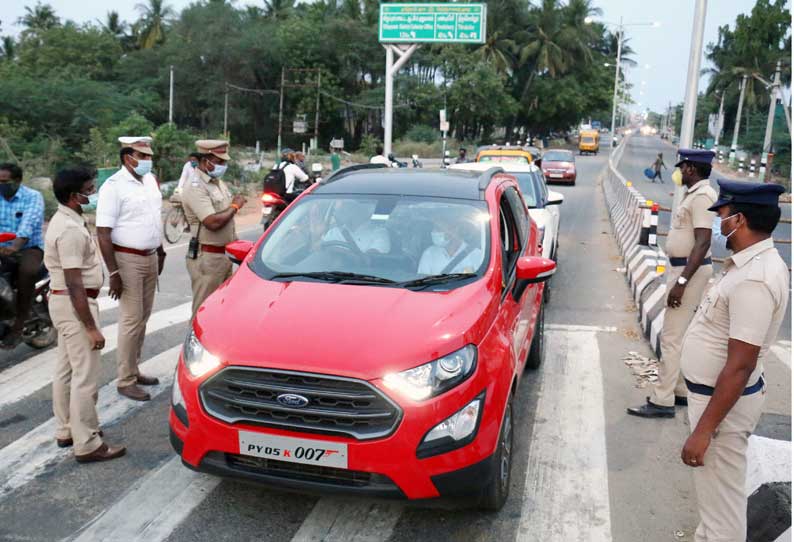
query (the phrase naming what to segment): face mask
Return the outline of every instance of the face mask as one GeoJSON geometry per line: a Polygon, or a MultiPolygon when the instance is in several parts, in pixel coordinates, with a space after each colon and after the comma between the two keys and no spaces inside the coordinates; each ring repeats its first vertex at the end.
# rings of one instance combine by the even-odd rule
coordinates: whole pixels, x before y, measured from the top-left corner
{"type": "Polygon", "coordinates": [[[734,228],[729,234],[725,235],[722,232],[722,228],[721,226],[723,221],[736,216],[736,213],[723,219],[717,216],[713,219],[712,228],[712,246],[721,248],[723,250],[728,250],[727,244],[728,240],[735,232],[738,228],[734,228]]]}
{"type": "Polygon", "coordinates": [[[446,248],[449,244],[450,241],[448,237],[445,232],[437,231],[432,231],[431,234],[432,241],[434,245],[439,247],[446,248]]]}
{"type": "Polygon", "coordinates": [[[81,208],[83,212],[85,212],[92,208],[95,208],[96,204],[98,200],[98,194],[96,193],[90,195],[86,195],[78,192],[78,195],[87,199],[87,203],[80,203],[81,208]]]}
{"type": "Polygon", "coordinates": [[[680,186],[684,183],[683,182],[682,174],[679,168],[676,168],[671,175],[672,181],[676,186],[680,186]]]}
{"type": "Polygon", "coordinates": [[[5,183],[0,183],[0,196],[6,199],[9,199],[13,197],[17,191],[19,185],[14,182],[7,182],[5,183]]]}
{"type": "Polygon", "coordinates": [[[223,176],[227,169],[227,165],[214,164],[214,169],[207,174],[213,178],[219,178],[223,176]]]}
{"type": "Polygon", "coordinates": [[[196,161],[192,161],[191,159],[190,163],[191,167],[196,168],[198,166],[198,162],[196,161]]]}
{"type": "Polygon", "coordinates": [[[139,176],[143,176],[151,172],[152,168],[152,160],[138,160],[138,165],[133,169],[135,173],[139,176]]]}

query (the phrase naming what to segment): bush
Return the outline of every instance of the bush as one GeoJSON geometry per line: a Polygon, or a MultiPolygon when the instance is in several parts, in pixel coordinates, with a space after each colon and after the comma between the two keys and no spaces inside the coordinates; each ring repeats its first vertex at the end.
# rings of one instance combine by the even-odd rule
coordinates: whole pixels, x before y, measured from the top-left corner
{"type": "Polygon", "coordinates": [[[380,140],[374,136],[370,134],[365,134],[362,138],[360,146],[358,150],[359,153],[370,157],[374,155],[376,151],[376,147],[382,144],[380,140]]]}
{"type": "Polygon", "coordinates": [[[178,129],[175,125],[166,123],[158,127],[153,134],[154,139],[153,146],[155,167],[159,178],[162,183],[179,179],[183,167],[189,153],[195,151],[195,141],[197,137],[189,131],[178,129]]]}
{"type": "Polygon", "coordinates": [[[420,142],[428,144],[432,144],[441,140],[440,132],[436,131],[433,127],[426,125],[414,125],[405,135],[404,139],[411,141],[420,142]]]}

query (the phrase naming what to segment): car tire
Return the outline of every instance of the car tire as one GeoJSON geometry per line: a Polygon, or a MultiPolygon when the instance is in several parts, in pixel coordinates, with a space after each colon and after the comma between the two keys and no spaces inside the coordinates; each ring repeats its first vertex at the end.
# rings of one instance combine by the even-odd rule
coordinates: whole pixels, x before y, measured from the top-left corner
{"type": "Polygon", "coordinates": [[[543,304],[541,304],[530,349],[526,363],[526,367],[531,370],[537,370],[540,366],[544,355],[545,347],[545,339],[544,335],[545,329],[545,310],[543,304]]]}
{"type": "Polygon", "coordinates": [[[513,402],[511,394],[506,405],[496,450],[493,456],[493,460],[495,464],[494,475],[489,483],[483,490],[478,504],[481,509],[496,512],[502,509],[509,495],[513,453],[513,434],[514,430],[513,415],[513,402]]]}

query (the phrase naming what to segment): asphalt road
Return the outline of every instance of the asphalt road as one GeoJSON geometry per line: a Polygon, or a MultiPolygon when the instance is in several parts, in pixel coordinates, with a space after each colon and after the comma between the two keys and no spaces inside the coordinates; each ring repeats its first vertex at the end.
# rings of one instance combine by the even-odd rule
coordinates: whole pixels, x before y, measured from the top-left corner
{"type": "MultiPolygon", "coordinates": [[[[79,465],[53,442],[48,363],[52,362],[54,351],[34,354],[22,348],[0,357],[0,540],[52,541],[67,538],[74,540],[219,541],[462,541],[520,540],[525,541],[612,540],[620,542],[690,540],[697,521],[690,471],[677,459],[688,429],[684,410],[671,420],[649,422],[626,416],[625,407],[644,402],[646,391],[638,388],[621,359],[631,350],[649,356],[623,276],[614,269],[622,264],[613,240],[597,176],[607,162],[603,155],[578,158],[579,178],[576,187],[558,187],[566,199],[562,207],[559,269],[552,282],[552,297],[548,307],[546,356],[540,370],[526,375],[521,384],[516,407],[516,435],[510,499],[502,511],[495,514],[380,501],[294,494],[193,473],[182,467],[169,445],[167,422],[171,381],[179,347],[186,334],[190,293],[184,265],[184,246],[171,247],[144,348],[145,372],[160,375],[163,382],[151,403],[133,403],[115,394],[113,349],[109,344],[103,355],[99,409],[106,440],[128,446],[127,457],[105,464],[79,465]]],[[[102,326],[113,326],[119,316],[114,304],[105,300],[102,326]]],[[[257,226],[240,226],[244,238],[255,239],[259,232],[257,226]]]]}
{"type": "MultiPolygon", "coordinates": [[[[636,135],[629,138],[625,152],[618,168],[627,180],[632,181],[635,187],[647,198],[660,203],[670,209],[673,201],[673,185],[670,176],[675,162],[676,152],[674,147],[657,136],[644,136],[636,135]],[[651,165],[661,151],[665,162],[670,169],[663,172],[664,183],[652,183],[643,175],[643,170],[651,165]]],[[[791,254],[792,224],[780,223],[772,235],[775,240],[788,240],[790,243],[776,243],[776,247],[785,261],[791,266],[791,254]]],[[[790,302],[778,339],[791,341],[791,317],[792,307],[790,302]]],[[[659,231],[668,231],[671,217],[670,212],[661,212],[659,219],[659,231]]],[[[732,178],[715,170],[711,177],[713,188],[719,193],[717,179],[732,178]]],[[[791,204],[781,204],[782,217],[792,219],[791,204]]],[[[728,253],[718,249],[713,252],[716,257],[725,258],[728,253]]],[[[665,238],[660,236],[660,246],[664,246],[665,238]]]]}

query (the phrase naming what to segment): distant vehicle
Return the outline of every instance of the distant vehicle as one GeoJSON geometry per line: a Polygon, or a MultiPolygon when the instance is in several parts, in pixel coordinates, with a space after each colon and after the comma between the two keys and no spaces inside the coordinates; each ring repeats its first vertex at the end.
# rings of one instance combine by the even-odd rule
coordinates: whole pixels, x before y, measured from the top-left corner
{"type": "Polygon", "coordinates": [[[578,148],[580,154],[588,153],[592,154],[596,154],[599,152],[600,140],[600,133],[596,130],[580,130],[579,135],[579,141],[578,148]]]}
{"type": "Polygon", "coordinates": [[[552,183],[568,183],[575,186],[577,176],[574,152],[564,149],[549,149],[543,156],[541,167],[544,175],[547,182],[552,183]]]}
{"type": "Polygon", "coordinates": [[[511,163],[530,164],[540,156],[540,151],[534,147],[506,146],[493,146],[479,148],[474,162],[487,162],[496,165],[501,165],[504,163],[511,163]],[[532,148],[536,151],[533,155],[532,148]]]}
{"type": "Polygon", "coordinates": [[[601,131],[600,130],[602,127],[602,123],[599,121],[592,121],[591,124],[592,129],[601,131]]]}

